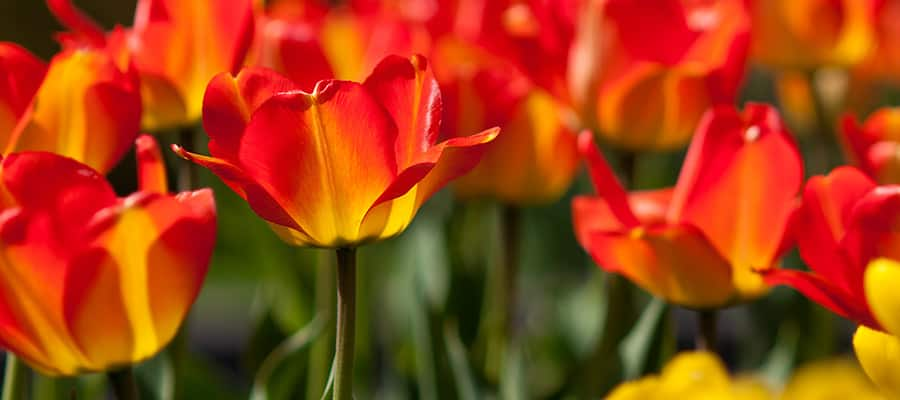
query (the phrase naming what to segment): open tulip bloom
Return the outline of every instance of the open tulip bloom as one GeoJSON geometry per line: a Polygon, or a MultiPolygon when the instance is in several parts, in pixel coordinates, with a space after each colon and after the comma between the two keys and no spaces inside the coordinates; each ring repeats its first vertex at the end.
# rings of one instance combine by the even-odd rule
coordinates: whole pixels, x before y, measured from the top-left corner
{"type": "Polygon", "coordinates": [[[897,289],[900,276],[900,231],[900,186],[878,186],[861,172],[853,167],[841,167],[824,176],[812,177],[803,191],[803,201],[792,223],[790,238],[796,241],[801,256],[811,270],[810,272],[784,269],[774,269],[765,272],[765,280],[771,284],[785,284],[793,287],[815,302],[842,316],[860,324],[854,339],[857,356],[869,376],[891,399],[900,396],[900,382],[896,378],[896,372],[900,366],[900,300],[897,289]]]}
{"type": "Polygon", "coordinates": [[[842,120],[842,128],[841,132],[847,155],[863,172],[881,184],[895,184],[900,183],[900,108],[883,108],[876,111],[861,124],[857,120],[853,115],[846,115],[842,120]]]}
{"type": "Polygon", "coordinates": [[[597,197],[581,196],[573,200],[573,216],[577,239],[603,269],[624,275],[648,291],[673,303],[696,308],[720,307],[736,300],[754,299],[768,289],[754,270],[771,268],[777,261],[782,245],[782,237],[795,206],[795,196],[802,182],[802,163],[794,143],[774,109],[766,105],[749,104],[741,114],[732,107],[721,107],[708,111],[697,130],[675,188],[626,193],[593,143],[592,136],[586,131],[579,139],[580,150],[587,160],[597,197]]]}
{"type": "Polygon", "coordinates": [[[216,222],[214,200],[209,189],[169,196],[160,153],[153,138],[145,135],[137,140],[140,191],[124,198],[118,198],[103,177],[90,167],[68,158],[45,152],[13,153],[0,162],[0,186],[2,190],[0,221],[0,251],[4,273],[0,277],[0,343],[37,370],[49,375],[70,375],[126,367],[155,355],[173,338],[195,299],[204,280],[214,243],[216,222]]]}
{"type": "Polygon", "coordinates": [[[349,398],[352,366],[355,275],[354,248],[362,244],[392,237],[402,232],[425,201],[448,182],[474,168],[499,130],[495,128],[466,137],[457,137],[437,144],[442,109],[439,89],[424,57],[389,56],[383,60],[363,83],[335,80],[319,81],[311,94],[300,90],[295,83],[273,71],[260,68],[243,69],[236,77],[226,73],[213,78],[204,100],[203,121],[210,138],[209,146],[211,157],[190,153],[176,146],[175,151],[185,158],[208,168],[245,199],[258,215],[269,222],[282,239],[295,245],[338,249],[338,339],[335,390],[336,398],[349,398]]]}

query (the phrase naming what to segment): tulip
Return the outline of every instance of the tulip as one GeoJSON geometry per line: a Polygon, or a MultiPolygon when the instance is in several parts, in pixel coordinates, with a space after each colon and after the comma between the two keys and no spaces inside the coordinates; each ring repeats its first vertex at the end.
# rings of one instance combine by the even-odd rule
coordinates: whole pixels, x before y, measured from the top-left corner
{"type": "Polygon", "coordinates": [[[50,151],[79,161],[103,173],[110,171],[126,153],[138,134],[141,115],[141,106],[136,77],[130,68],[121,69],[110,53],[97,49],[69,49],[55,56],[48,67],[25,51],[15,45],[0,43],[0,70],[7,78],[0,87],[0,137],[3,141],[5,155],[14,151],[50,151]]]}
{"type": "Polygon", "coordinates": [[[897,318],[896,286],[900,279],[900,253],[897,245],[900,238],[900,227],[897,223],[900,212],[900,186],[879,186],[854,167],[841,167],[824,176],[811,178],[803,191],[803,200],[791,227],[791,239],[797,243],[801,257],[809,267],[810,271],[775,269],[764,272],[766,283],[790,285],[810,299],[839,315],[860,324],[854,339],[857,355],[865,371],[882,390],[893,398],[900,396],[900,387],[893,375],[900,364],[900,322],[897,318]]]}
{"type": "Polygon", "coordinates": [[[580,196],[573,200],[573,219],[578,240],[604,270],[624,275],[646,290],[673,303],[698,308],[720,307],[732,301],[754,299],[768,289],[754,270],[774,267],[782,246],[782,237],[795,206],[794,198],[802,181],[802,162],[795,145],[774,109],[766,105],[751,104],[741,113],[732,108],[720,107],[707,112],[696,132],[676,186],[668,189],[626,193],[594,145],[590,134],[584,132],[579,139],[580,150],[587,161],[597,196],[580,196]]]}
{"type": "Polygon", "coordinates": [[[677,355],[667,363],[659,375],[651,375],[638,380],[621,384],[612,391],[605,399],[612,400],[669,399],[685,398],[696,399],[730,399],[751,400],[760,399],[765,400],[774,398],[772,391],[759,380],[751,377],[743,377],[731,378],[726,368],[716,355],[706,352],[685,352],[677,355]]]}
{"type": "Polygon", "coordinates": [[[0,343],[37,370],[47,375],[67,375],[108,370],[137,363],[155,355],[172,339],[199,291],[208,267],[215,236],[215,210],[210,190],[167,195],[161,156],[153,139],[144,135],[137,140],[140,191],[125,198],[117,198],[112,188],[97,171],[72,159],[45,152],[12,153],[0,162],[0,184],[2,191],[0,222],[0,243],[4,272],[0,280],[0,343]]]}
{"type": "Polygon", "coordinates": [[[749,42],[749,23],[747,13],[741,1],[692,2],[688,5],[678,1],[662,1],[651,4],[637,0],[611,0],[605,8],[605,18],[614,38],[599,73],[594,114],[601,137],[626,148],[665,150],[679,147],[688,141],[705,110],[712,106],[732,104],[735,100],[745,66],[749,42]]]}
{"type": "Polygon", "coordinates": [[[788,400],[814,400],[832,398],[839,398],[867,400],[880,400],[884,398],[878,390],[867,377],[856,362],[850,359],[842,358],[835,358],[812,362],[802,366],[792,373],[779,399],[788,400]]]}
{"type": "Polygon", "coordinates": [[[874,44],[873,11],[877,0],[798,0],[792,1],[770,0],[752,1],[753,35],[753,58],[762,64],[781,69],[808,70],[823,66],[844,67],[856,64],[869,54],[874,44]]]}
{"type": "Polygon", "coordinates": [[[509,63],[488,56],[467,46],[446,42],[437,52],[436,63],[443,71],[435,71],[443,89],[446,124],[444,126],[448,136],[460,136],[492,126],[499,126],[504,133],[490,146],[481,162],[471,172],[457,180],[454,185],[455,193],[462,198],[490,197],[509,205],[545,204],[558,200],[569,187],[578,167],[576,136],[566,117],[570,113],[546,91],[528,81],[526,77],[511,71],[509,63]]]}
{"type": "Polygon", "coordinates": [[[884,108],[875,112],[861,125],[853,115],[846,115],[842,120],[842,136],[848,158],[870,177],[883,184],[900,183],[900,139],[900,108],[884,108]]]}
{"type": "Polygon", "coordinates": [[[72,31],[65,42],[70,46],[107,47],[132,61],[139,72],[144,111],[142,125],[144,129],[158,130],[175,126],[188,125],[200,120],[203,93],[207,83],[216,74],[223,71],[236,71],[242,66],[253,35],[254,25],[254,2],[250,0],[219,1],[213,0],[138,0],[133,27],[126,31],[115,31],[107,36],[92,20],[72,7],[71,0],[47,0],[48,5],[60,21],[72,31]]]}
{"type": "Polygon", "coordinates": [[[335,375],[335,399],[351,399],[355,302],[355,246],[399,235],[412,220],[420,206],[441,187],[474,167],[499,131],[495,128],[470,136],[455,138],[437,143],[441,114],[440,92],[424,57],[416,55],[408,59],[396,56],[386,57],[363,83],[335,80],[319,81],[311,93],[301,91],[293,81],[270,70],[255,68],[244,69],[236,76],[221,74],[210,83],[204,101],[204,126],[210,137],[210,157],[191,153],[177,146],[172,148],[183,157],[208,168],[245,199],[258,215],[269,222],[282,239],[294,245],[337,248],[338,270],[337,340],[335,375]]]}

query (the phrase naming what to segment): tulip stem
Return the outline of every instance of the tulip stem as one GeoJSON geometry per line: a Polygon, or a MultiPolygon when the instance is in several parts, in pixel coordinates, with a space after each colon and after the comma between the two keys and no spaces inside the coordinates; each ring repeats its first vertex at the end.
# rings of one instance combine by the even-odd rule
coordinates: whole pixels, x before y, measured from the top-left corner
{"type": "MultiPolygon", "coordinates": [[[[180,192],[195,190],[198,183],[198,167],[196,163],[192,162],[180,162],[177,172],[177,191],[180,192]]],[[[196,151],[196,130],[194,126],[186,126],[178,130],[178,135],[179,145],[188,151],[196,151]]]]}
{"type": "Polygon", "coordinates": [[[715,352],[717,343],[717,312],[713,310],[703,310],[698,312],[698,327],[697,348],[703,350],[715,352]]]}
{"type": "Polygon", "coordinates": [[[7,351],[3,388],[2,400],[24,400],[26,397],[26,392],[28,384],[29,372],[28,368],[20,359],[7,351]]]}
{"type": "Polygon", "coordinates": [[[352,248],[340,248],[336,250],[337,258],[337,316],[335,362],[334,400],[352,400],[352,394],[355,332],[356,275],[356,250],[352,248]]]}
{"type": "Polygon", "coordinates": [[[137,384],[133,370],[134,369],[130,366],[118,370],[110,371],[107,375],[117,399],[120,400],[139,400],[140,398],[137,384]]]}

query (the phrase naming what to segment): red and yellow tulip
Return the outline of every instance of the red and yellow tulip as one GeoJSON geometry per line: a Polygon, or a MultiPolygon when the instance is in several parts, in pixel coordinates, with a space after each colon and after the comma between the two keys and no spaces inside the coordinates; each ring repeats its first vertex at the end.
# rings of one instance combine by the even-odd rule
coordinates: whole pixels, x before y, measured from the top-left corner
{"type": "Polygon", "coordinates": [[[850,115],[845,116],[842,121],[842,135],[848,157],[863,171],[870,177],[883,184],[891,184],[900,183],[900,108],[883,108],[872,114],[864,123],[860,124],[854,116],[850,115]]]}
{"type": "Polygon", "coordinates": [[[794,144],[775,110],[767,105],[751,104],[741,113],[730,107],[715,108],[707,113],[695,135],[676,186],[668,189],[626,193],[592,142],[590,134],[583,133],[578,144],[588,163],[597,196],[578,196],[573,202],[573,216],[577,238],[603,269],[624,275],[648,291],[673,303],[694,307],[718,307],[733,301],[758,297],[768,288],[754,271],[775,266],[782,246],[782,237],[795,206],[795,196],[802,182],[802,162],[794,144]]]}
{"type": "Polygon", "coordinates": [[[214,0],[138,0],[133,27],[126,31],[118,30],[107,36],[93,21],[73,7],[70,0],[46,0],[58,19],[72,31],[66,41],[69,46],[108,47],[116,54],[133,62],[139,73],[144,111],[143,116],[143,129],[157,130],[174,126],[190,124],[200,120],[203,93],[206,85],[213,76],[224,71],[236,71],[242,66],[252,38],[254,27],[254,2],[250,0],[218,1],[214,0]]]}
{"type": "Polygon", "coordinates": [[[282,238],[292,244],[332,248],[353,246],[398,235],[409,224],[420,206],[441,187],[474,167],[499,131],[495,128],[474,135],[437,142],[442,111],[440,92],[424,57],[405,58],[390,56],[381,62],[364,82],[328,80],[318,82],[311,93],[304,92],[291,80],[270,70],[253,68],[245,69],[236,76],[225,74],[217,76],[208,87],[204,105],[204,126],[210,137],[210,157],[190,153],[175,147],[180,155],[210,169],[246,200],[257,214],[269,221],[282,238]]]}
{"type": "Polygon", "coordinates": [[[756,0],[751,2],[753,21],[753,58],[762,64],[781,69],[808,70],[822,66],[845,67],[860,63],[874,47],[875,33],[873,17],[876,0],[756,0]]]}
{"type": "Polygon", "coordinates": [[[5,154],[15,151],[49,151],[75,159],[103,173],[112,169],[129,149],[138,133],[141,115],[141,101],[136,77],[131,68],[121,69],[107,51],[87,48],[66,50],[54,57],[48,68],[40,60],[14,45],[0,42],[0,70],[5,78],[0,83],[0,136],[5,154]]]}
{"type": "Polygon", "coordinates": [[[791,236],[797,243],[800,255],[812,271],[776,269],[765,272],[765,280],[771,284],[785,284],[793,287],[815,302],[842,316],[860,324],[854,342],[859,360],[869,376],[892,398],[900,396],[900,387],[894,375],[900,364],[900,312],[900,300],[895,289],[900,281],[900,222],[900,186],[880,186],[853,167],[841,167],[824,176],[811,178],[803,191],[803,201],[792,223],[791,236]]]}
{"type": "Polygon", "coordinates": [[[52,153],[38,152],[13,153],[0,162],[0,206],[0,250],[4,272],[0,278],[0,344],[43,373],[53,375],[72,375],[89,371],[101,371],[142,361],[156,354],[172,339],[199,291],[206,273],[215,238],[215,209],[211,191],[186,192],[175,196],[167,194],[161,156],[154,140],[146,135],[137,141],[140,190],[125,198],[117,198],[112,188],[100,174],[84,164],[52,153]]]}

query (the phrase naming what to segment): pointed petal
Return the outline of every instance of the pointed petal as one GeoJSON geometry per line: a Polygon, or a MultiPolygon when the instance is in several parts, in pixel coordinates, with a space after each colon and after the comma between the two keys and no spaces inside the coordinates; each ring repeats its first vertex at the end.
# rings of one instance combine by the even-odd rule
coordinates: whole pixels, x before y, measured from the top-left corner
{"type": "MultiPolygon", "coordinates": [[[[592,232],[623,232],[635,227],[623,225],[611,210],[609,202],[604,197],[578,196],[572,200],[572,219],[576,235],[582,243],[587,241],[592,232]]],[[[629,194],[627,200],[629,209],[634,210],[635,216],[642,226],[656,226],[665,223],[665,217],[672,194],[672,189],[663,189],[661,190],[633,192],[629,194]]]]}
{"type": "Polygon", "coordinates": [[[378,64],[363,85],[384,108],[390,113],[398,128],[398,139],[396,146],[398,165],[409,166],[416,156],[426,151],[435,144],[440,126],[442,109],[441,94],[436,81],[428,65],[428,61],[422,55],[415,55],[408,59],[397,56],[388,56],[378,64]]]}
{"type": "Polygon", "coordinates": [[[900,370],[900,338],[895,336],[871,329],[861,325],[857,330],[853,338],[854,349],[861,366],[872,381],[886,398],[900,398],[900,382],[896,378],[897,371],[900,370]]]}
{"type": "Polygon", "coordinates": [[[44,82],[36,95],[35,104],[26,124],[20,126],[21,130],[14,134],[14,151],[40,150],[54,152],[80,161],[103,173],[108,172],[127,153],[138,133],[141,111],[141,101],[135,76],[122,72],[105,52],[90,50],[74,50],[62,53],[53,59],[44,82]]]}
{"type": "Polygon", "coordinates": [[[578,137],[578,150],[586,161],[594,188],[600,198],[604,198],[609,205],[611,211],[625,227],[632,228],[641,224],[629,206],[628,202],[627,193],[594,143],[593,136],[589,131],[584,131],[578,137]]]}
{"type": "Polygon", "coordinates": [[[688,226],[674,226],[661,228],[637,228],[623,232],[594,232],[581,242],[601,268],[624,275],[649,292],[676,304],[693,307],[711,307],[722,306],[735,295],[729,266],[701,234],[688,226]]]}
{"type": "Polygon", "coordinates": [[[156,141],[152,136],[144,134],[139,137],[136,141],[136,153],[138,172],[138,186],[139,190],[145,192],[168,193],[168,185],[164,161],[158,145],[156,141]]]}
{"type": "Polygon", "coordinates": [[[16,125],[26,111],[44,78],[47,67],[43,62],[23,48],[13,43],[0,42],[0,146],[5,148],[16,125]]]}
{"type": "Polygon", "coordinates": [[[792,287],[814,302],[843,317],[859,323],[871,326],[879,326],[869,312],[864,298],[860,298],[818,275],[804,271],[785,269],[771,269],[760,272],[764,275],[765,282],[771,285],[786,285],[792,287]]]}
{"type": "Polygon", "coordinates": [[[771,266],[779,250],[788,220],[794,209],[794,200],[803,179],[802,162],[796,147],[773,107],[757,104],[749,104],[741,116],[732,108],[721,107],[708,112],[700,126],[690,148],[675,189],[669,216],[669,221],[681,221],[698,227],[736,269],[746,272],[771,266]]]}
{"type": "Polygon", "coordinates": [[[99,25],[89,17],[73,6],[71,0],[45,0],[50,10],[59,21],[77,37],[76,41],[98,48],[102,48],[106,42],[105,33],[99,25]]]}

